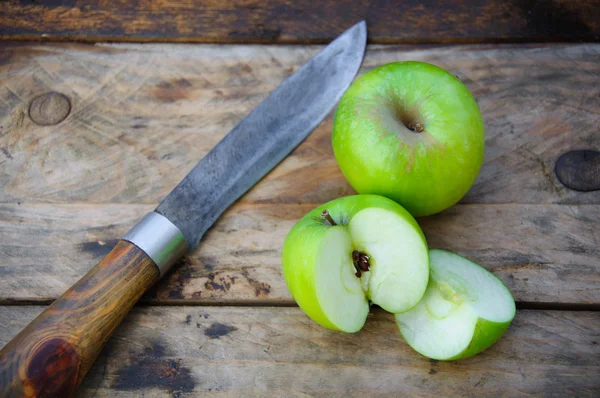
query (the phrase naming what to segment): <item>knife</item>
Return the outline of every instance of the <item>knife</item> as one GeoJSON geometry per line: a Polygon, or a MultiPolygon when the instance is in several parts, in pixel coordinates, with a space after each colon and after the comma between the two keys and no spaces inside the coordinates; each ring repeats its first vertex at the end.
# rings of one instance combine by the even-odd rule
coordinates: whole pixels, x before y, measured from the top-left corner
{"type": "Polygon", "coordinates": [[[287,79],[219,142],[164,199],[154,211],[148,214],[123,237],[109,254],[27,326],[0,351],[0,397],[71,396],[114,331],[142,294],[165,274],[178,259],[196,247],[204,234],[224,211],[290,153],[330,112],[354,79],[362,62],[366,43],[366,23],[362,21],[346,31],[287,79]]]}

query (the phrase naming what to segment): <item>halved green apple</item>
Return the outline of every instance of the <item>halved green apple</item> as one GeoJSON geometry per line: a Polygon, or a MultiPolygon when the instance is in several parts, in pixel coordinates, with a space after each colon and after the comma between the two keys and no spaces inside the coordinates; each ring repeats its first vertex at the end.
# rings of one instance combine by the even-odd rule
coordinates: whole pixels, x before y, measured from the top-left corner
{"type": "Polygon", "coordinates": [[[427,287],[429,275],[429,262],[427,245],[423,233],[414,218],[403,207],[391,200],[377,195],[355,195],[337,199],[320,206],[306,214],[292,229],[286,238],[283,249],[282,260],[283,273],[290,292],[302,310],[313,320],[325,327],[346,332],[357,332],[364,325],[369,309],[369,301],[392,313],[401,313],[409,310],[419,302],[427,287]]]}
{"type": "Polygon", "coordinates": [[[453,360],[465,358],[478,354],[496,342],[509,326],[515,315],[515,303],[511,294],[502,281],[481,266],[459,255],[443,250],[430,250],[430,280],[425,294],[417,306],[410,311],[396,315],[396,320],[403,337],[411,347],[424,356],[439,360],[453,360]]]}

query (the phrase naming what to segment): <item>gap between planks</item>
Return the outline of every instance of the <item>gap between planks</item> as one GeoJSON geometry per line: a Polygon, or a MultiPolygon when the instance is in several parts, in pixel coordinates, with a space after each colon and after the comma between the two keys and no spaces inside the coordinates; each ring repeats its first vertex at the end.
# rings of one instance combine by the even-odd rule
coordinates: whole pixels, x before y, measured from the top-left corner
{"type": "MultiPolygon", "coordinates": [[[[309,45],[328,45],[336,38],[298,39],[282,39],[275,41],[268,39],[239,39],[233,42],[227,39],[179,38],[152,37],[148,38],[138,37],[134,38],[102,36],[83,37],[69,36],[60,36],[42,37],[35,35],[0,35],[0,41],[11,43],[41,43],[80,43],[93,45],[112,44],[184,44],[247,45],[292,45],[296,46],[309,45]]],[[[409,38],[401,39],[379,38],[368,38],[367,45],[383,45],[387,46],[402,45],[445,45],[508,44],[525,45],[530,44],[534,45],[543,44],[592,44],[597,43],[598,39],[562,38],[465,38],[452,37],[448,38],[409,38]]]]}
{"type": "MultiPolygon", "coordinates": [[[[58,202],[40,202],[18,201],[10,201],[4,202],[0,201],[0,205],[12,205],[45,206],[63,206],[61,207],[77,206],[158,206],[160,202],[94,202],[80,201],[58,202]]],[[[515,202],[460,202],[450,207],[467,206],[566,206],[589,207],[600,206],[600,203],[575,203],[567,202],[563,203],[551,202],[525,202],[527,203],[515,202]]],[[[292,205],[305,206],[315,208],[329,202],[327,201],[320,202],[286,201],[275,201],[271,202],[259,201],[247,201],[240,199],[233,203],[225,212],[236,205],[269,206],[275,206],[279,205],[286,206],[292,205]]],[[[339,197],[358,195],[357,193],[347,195],[343,195],[339,197]]],[[[434,216],[442,212],[431,215],[434,216]]]]}
{"type": "MultiPolygon", "coordinates": [[[[189,299],[171,299],[167,301],[147,299],[142,299],[136,305],[136,307],[164,307],[168,306],[179,307],[259,307],[263,308],[274,307],[278,308],[282,307],[291,308],[299,307],[295,302],[286,300],[276,301],[252,300],[241,300],[219,301],[210,302],[199,300],[189,299]]],[[[532,302],[516,301],[517,310],[565,311],[600,311],[600,304],[562,303],[536,302],[532,302]]],[[[0,298],[0,306],[14,307],[21,306],[38,306],[42,305],[49,306],[54,302],[54,299],[48,298],[15,299],[5,298],[0,298]]],[[[373,308],[379,309],[378,305],[373,305],[373,308]]]]}

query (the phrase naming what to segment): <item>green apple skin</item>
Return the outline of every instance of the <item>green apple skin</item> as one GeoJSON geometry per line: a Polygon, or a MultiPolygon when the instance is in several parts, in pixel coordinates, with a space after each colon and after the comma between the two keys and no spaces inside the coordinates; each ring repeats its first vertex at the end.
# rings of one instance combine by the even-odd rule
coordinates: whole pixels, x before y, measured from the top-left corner
{"type": "MultiPolygon", "coordinates": [[[[426,253],[427,273],[426,279],[428,279],[428,253],[426,240],[421,229],[416,221],[409,212],[396,203],[389,199],[378,195],[353,195],[336,199],[317,207],[308,213],[295,224],[286,237],[282,252],[282,265],[283,273],[287,286],[298,305],[312,320],[329,329],[347,332],[355,332],[361,329],[368,314],[369,306],[366,300],[364,306],[359,310],[363,312],[364,321],[352,330],[345,330],[341,329],[330,321],[324,311],[317,294],[316,285],[317,256],[322,247],[322,242],[331,227],[323,222],[321,215],[322,211],[326,209],[338,224],[347,224],[360,210],[375,208],[388,210],[396,214],[410,224],[418,234],[419,240],[425,248],[426,253]]],[[[427,283],[426,281],[422,290],[425,291],[427,283]]]]}
{"type": "Polygon", "coordinates": [[[504,333],[508,328],[512,321],[504,322],[494,322],[481,318],[479,318],[476,324],[474,334],[470,344],[465,351],[455,356],[448,359],[449,360],[457,360],[469,358],[482,352],[493,345],[504,333]]]}
{"type": "Polygon", "coordinates": [[[435,214],[453,205],[465,195],[475,181],[483,162],[485,138],[483,121],[478,105],[466,86],[457,78],[442,68],[424,62],[407,61],[386,64],[373,69],[358,78],[345,93],[335,113],[332,138],[334,153],[341,170],[354,189],[360,194],[378,194],[392,199],[402,205],[415,217],[435,214]],[[418,133],[408,128],[409,124],[420,123],[424,130],[418,133]]]}

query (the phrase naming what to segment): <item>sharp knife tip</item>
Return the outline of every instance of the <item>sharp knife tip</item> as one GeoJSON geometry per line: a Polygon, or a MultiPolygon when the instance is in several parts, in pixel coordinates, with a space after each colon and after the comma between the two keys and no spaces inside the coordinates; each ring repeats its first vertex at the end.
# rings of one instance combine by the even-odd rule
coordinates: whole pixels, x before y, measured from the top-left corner
{"type": "Polygon", "coordinates": [[[367,25],[366,20],[362,20],[349,29],[348,31],[352,31],[356,30],[359,31],[359,36],[361,39],[361,41],[364,41],[366,45],[367,35],[367,25]]]}
{"type": "Polygon", "coordinates": [[[366,34],[367,26],[366,20],[361,20],[351,27],[349,30],[354,30],[354,29],[362,31],[366,34]]]}
{"type": "Polygon", "coordinates": [[[363,32],[364,32],[365,37],[367,33],[367,25],[366,20],[361,20],[361,21],[357,23],[352,27],[355,28],[356,28],[363,32]]]}

